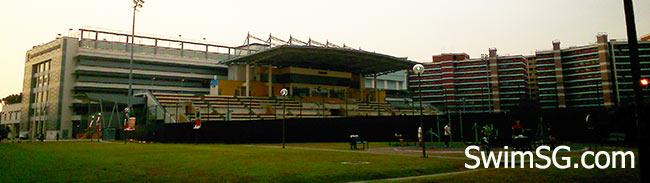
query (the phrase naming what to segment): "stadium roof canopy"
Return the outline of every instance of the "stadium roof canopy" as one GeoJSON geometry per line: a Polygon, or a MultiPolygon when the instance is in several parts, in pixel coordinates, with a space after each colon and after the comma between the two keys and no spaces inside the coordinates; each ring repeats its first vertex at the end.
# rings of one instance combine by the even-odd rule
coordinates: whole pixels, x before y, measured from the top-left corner
{"type": "Polygon", "coordinates": [[[303,46],[289,45],[282,45],[247,55],[231,59],[223,62],[228,65],[239,65],[243,64],[260,65],[270,65],[280,67],[289,67],[289,66],[327,70],[346,72],[368,76],[375,74],[380,75],[406,69],[410,69],[417,63],[406,59],[387,55],[364,51],[349,49],[326,47],[303,46]]]}

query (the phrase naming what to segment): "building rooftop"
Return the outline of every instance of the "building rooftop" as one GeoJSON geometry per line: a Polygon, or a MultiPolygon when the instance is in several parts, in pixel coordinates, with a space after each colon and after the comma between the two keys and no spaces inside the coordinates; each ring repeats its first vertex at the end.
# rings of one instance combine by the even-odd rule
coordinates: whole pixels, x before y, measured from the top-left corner
{"type": "Polygon", "coordinates": [[[248,64],[257,65],[270,65],[282,67],[287,67],[292,66],[336,71],[347,72],[369,76],[375,74],[380,75],[397,71],[411,69],[417,62],[411,61],[401,58],[370,52],[343,48],[325,47],[286,45],[282,45],[247,55],[231,59],[224,62],[225,64],[230,65],[248,64]]]}

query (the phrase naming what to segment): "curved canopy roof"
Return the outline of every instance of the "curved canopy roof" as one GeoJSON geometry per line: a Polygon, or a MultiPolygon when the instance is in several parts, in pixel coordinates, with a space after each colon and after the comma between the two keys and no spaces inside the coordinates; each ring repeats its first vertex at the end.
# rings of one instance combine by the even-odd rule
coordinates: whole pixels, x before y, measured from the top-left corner
{"type": "Polygon", "coordinates": [[[401,70],[411,69],[416,62],[405,59],[382,54],[356,50],[326,47],[284,45],[275,47],[247,55],[231,59],[224,62],[224,64],[231,65],[249,64],[254,65],[270,65],[280,67],[286,67],[291,66],[298,67],[347,72],[369,76],[374,74],[381,75],[401,70]]]}

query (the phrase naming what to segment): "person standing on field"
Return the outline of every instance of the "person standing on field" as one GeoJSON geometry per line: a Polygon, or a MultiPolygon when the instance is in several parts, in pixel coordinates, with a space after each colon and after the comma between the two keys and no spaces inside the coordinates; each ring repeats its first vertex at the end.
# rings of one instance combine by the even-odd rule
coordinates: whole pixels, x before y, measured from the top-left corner
{"type": "Polygon", "coordinates": [[[420,147],[424,147],[421,145],[423,144],[423,140],[422,127],[420,127],[422,126],[418,127],[418,135],[417,133],[418,137],[418,144],[420,147]]]}
{"type": "Polygon", "coordinates": [[[448,149],[450,147],[449,143],[451,139],[451,131],[450,122],[448,122],[448,123],[444,128],[445,144],[448,149]]]}

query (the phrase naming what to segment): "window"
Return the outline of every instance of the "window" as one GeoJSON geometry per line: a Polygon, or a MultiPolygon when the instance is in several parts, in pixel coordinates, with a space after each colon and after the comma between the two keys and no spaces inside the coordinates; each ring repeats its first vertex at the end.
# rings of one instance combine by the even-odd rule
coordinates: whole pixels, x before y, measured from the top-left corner
{"type": "MultiPolygon", "coordinates": [[[[32,79],[31,90],[33,91],[29,97],[29,100],[33,109],[33,110],[29,109],[29,117],[33,120],[38,119],[37,123],[43,123],[42,119],[47,119],[43,116],[40,116],[46,114],[45,110],[47,106],[45,106],[48,100],[48,92],[47,87],[49,83],[49,73],[51,66],[51,59],[43,62],[37,63],[32,66],[32,79]]],[[[13,117],[17,119],[17,113],[13,117]]]]}

